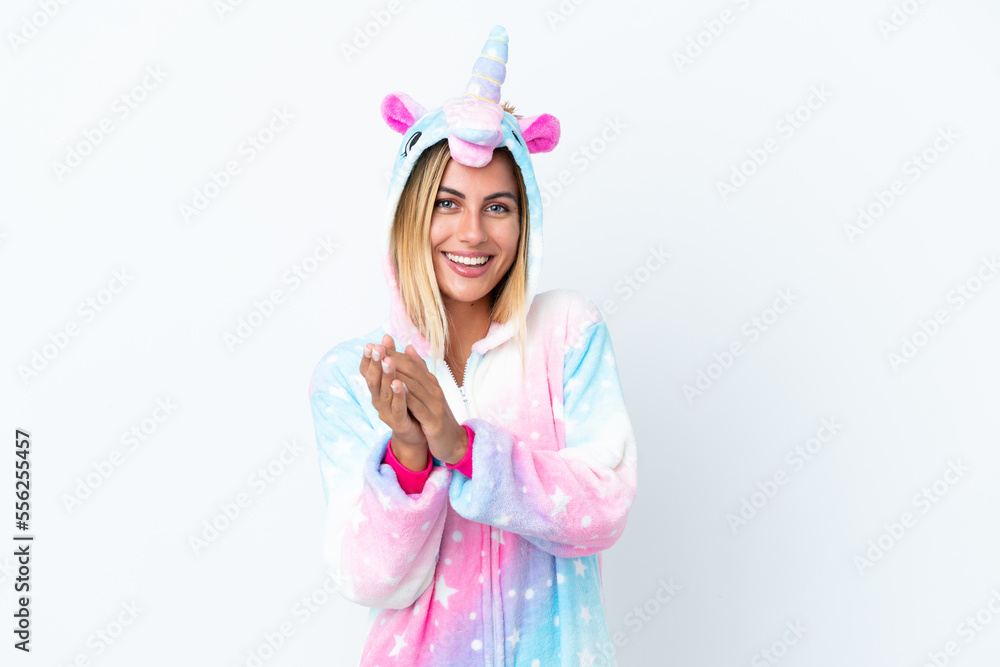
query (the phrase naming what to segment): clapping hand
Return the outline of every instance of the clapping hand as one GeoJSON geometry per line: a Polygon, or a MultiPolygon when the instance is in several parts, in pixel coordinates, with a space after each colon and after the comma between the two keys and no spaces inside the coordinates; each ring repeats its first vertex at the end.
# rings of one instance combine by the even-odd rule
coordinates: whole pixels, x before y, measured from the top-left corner
{"type": "Polygon", "coordinates": [[[365,378],[372,396],[372,402],[380,417],[393,431],[393,452],[408,469],[421,470],[426,467],[425,452],[429,451],[434,457],[451,464],[457,464],[466,454],[467,438],[465,430],[456,420],[445,398],[439,383],[412,345],[408,345],[403,353],[395,350],[395,343],[389,334],[385,334],[381,345],[368,343],[365,348],[360,371],[365,378]]]}

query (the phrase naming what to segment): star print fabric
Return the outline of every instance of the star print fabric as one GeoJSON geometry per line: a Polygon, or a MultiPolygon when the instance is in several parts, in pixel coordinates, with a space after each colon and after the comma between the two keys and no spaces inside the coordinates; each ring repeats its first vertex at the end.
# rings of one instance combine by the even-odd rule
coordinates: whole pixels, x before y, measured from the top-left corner
{"type": "Polygon", "coordinates": [[[515,346],[488,338],[474,346],[465,383],[468,406],[447,371],[435,371],[457,420],[474,431],[473,477],[465,476],[435,458],[422,490],[407,495],[386,456],[391,432],[378,417],[359,367],[363,345],[393,331],[386,323],[368,335],[339,344],[315,366],[310,391],[328,517],[324,553],[343,597],[370,608],[361,665],[551,666],[616,665],[604,607],[600,555],[621,537],[636,490],[636,444],[626,409],[607,325],[596,306],[572,290],[551,290],[535,296],[529,316],[527,371],[522,379],[515,346]]]}
{"type": "Polygon", "coordinates": [[[477,435],[477,447],[472,454],[475,469],[492,471],[488,476],[452,480],[450,491],[451,506],[466,519],[497,526],[519,535],[546,552],[564,558],[590,555],[612,546],[624,528],[636,484],[635,469],[625,455],[633,437],[618,384],[615,363],[606,325],[603,320],[591,324],[565,357],[563,409],[566,417],[553,423],[549,431],[516,434],[481,419],[468,422],[477,435]],[[565,441],[562,449],[536,448],[542,437],[565,441]]]}

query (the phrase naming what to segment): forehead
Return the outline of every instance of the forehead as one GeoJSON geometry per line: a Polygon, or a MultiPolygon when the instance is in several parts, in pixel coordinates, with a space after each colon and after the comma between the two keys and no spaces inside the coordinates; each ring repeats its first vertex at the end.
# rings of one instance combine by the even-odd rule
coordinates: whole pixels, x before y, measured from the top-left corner
{"type": "Polygon", "coordinates": [[[493,157],[488,164],[482,167],[471,167],[460,163],[453,159],[448,161],[443,174],[441,184],[453,187],[460,185],[469,189],[495,190],[500,186],[511,189],[516,186],[514,173],[508,158],[495,151],[493,157]]]}

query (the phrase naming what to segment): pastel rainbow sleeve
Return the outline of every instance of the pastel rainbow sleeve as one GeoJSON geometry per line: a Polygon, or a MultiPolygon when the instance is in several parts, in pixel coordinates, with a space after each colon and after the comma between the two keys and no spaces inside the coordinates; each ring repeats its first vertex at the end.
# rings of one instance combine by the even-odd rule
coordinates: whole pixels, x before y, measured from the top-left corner
{"type": "Polygon", "coordinates": [[[552,393],[552,411],[556,418],[556,429],[514,433],[484,419],[474,418],[466,422],[477,434],[472,466],[479,472],[472,479],[453,475],[449,491],[451,505],[462,517],[519,534],[548,553],[564,558],[590,555],[611,547],[622,533],[637,489],[635,437],[626,410],[608,329],[599,310],[588,301],[585,316],[565,328],[569,332],[564,348],[562,392],[552,393]],[[533,446],[546,432],[554,432],[555,446],[533,446]]]}
{"type": "Polygon", "coordinates": [[[315,369],[310,387],[310,400],[315,426],[327,513],[325,529],[324,554],[339,591],[346,599],[368,607],[400,609],[410,606],[432,582],[446,517],[450,470],[440,466],[433,468],[419,494],[409,495],[404,492],[391,465],[383,462],[392,431],[379,420],[376,411],[363,408],[354,397],[367,394],[367,386],[359,372],[345,374],[338,366],[338,357],[360,360],[361,348],[344,345],[336,347],[315,369]]]}

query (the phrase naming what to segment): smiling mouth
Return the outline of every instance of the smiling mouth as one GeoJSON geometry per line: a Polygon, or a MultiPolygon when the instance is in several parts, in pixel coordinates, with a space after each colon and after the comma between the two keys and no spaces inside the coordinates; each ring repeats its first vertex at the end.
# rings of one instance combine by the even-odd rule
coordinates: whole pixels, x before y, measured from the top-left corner
{"type": "Polygon", "coordinates": [[[457,265],[474,268],[478,268],[484,266],[490,262],[494,256],[490,255],[473,258],[466,257],[446,252],[443,252],[446,258],[457,265]]]}

